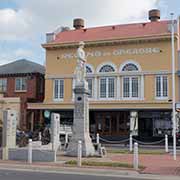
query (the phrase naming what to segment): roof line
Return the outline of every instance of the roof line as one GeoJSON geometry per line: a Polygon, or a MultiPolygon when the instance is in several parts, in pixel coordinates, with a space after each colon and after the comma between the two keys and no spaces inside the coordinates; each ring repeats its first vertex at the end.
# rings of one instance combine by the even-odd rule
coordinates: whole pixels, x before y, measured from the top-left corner
{"type": "Polygon", "coordinates": [[[90,30],[93,29],[102,28],[106,28],[114,26],[116,27],[119,26],[128,26],[133,25],[131,26],[135,25],[144,24],[157,23],[166,22],[170,22],[170,20],[159,20],[161,21],[152,22],[150,21],[146,22],[148,21],[144,22],[138,22],[134,23],[122,24],[118,24],[114,25],[116,24],[108,25],[101,26],[91,27],[86,27],[88,28],[85,27],[81,29],[71,29],[67,31],[60,32],[55,36],[57,36],[62,33],[67,32],[76,31],[80,31],[84,29],[90,30]]]}
{"type": "MultiPolygon", "coordinates": [[[[160,34],[151,36],[147,35],[142,37],[138,36],[140,37],[124,38],[116,39],[118,38],[112,39],[101,40],[101,39],[93,41],[85,41],[86,45],[91,44],[99,44],[109,42],[111,43],[113,41],[120,41],[124,42],[140,40],[153,40],[166,38],[170,38],[171,36],[170,32],[165,34],[160,34]]],[[[66,43],[62,42],[64,43],[56,42],[51,42],[53,43],[48,43],[42,44],[42,47],[45,48],[54,47],[52,46],[60,47],[73,46],[77,46],[79,42],[68,42],[66,43]]]]}

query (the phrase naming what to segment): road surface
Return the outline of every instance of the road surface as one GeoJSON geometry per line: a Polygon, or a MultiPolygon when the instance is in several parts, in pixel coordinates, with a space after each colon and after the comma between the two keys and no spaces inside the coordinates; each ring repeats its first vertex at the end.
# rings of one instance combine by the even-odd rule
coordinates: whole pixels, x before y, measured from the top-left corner
{"type": "MultiPolygon", "coordinates": [[[[0,170],[0,180],[140,180],[137,178],[125,178],[115,177],[99,176],[85,175],[69,174],[65,174],[59,173],[61,174],[55,173],[50,173],[38,172],[24,171],[0,170]]],[[[142,178],[141,180],[143,180],[142,178]]]]}

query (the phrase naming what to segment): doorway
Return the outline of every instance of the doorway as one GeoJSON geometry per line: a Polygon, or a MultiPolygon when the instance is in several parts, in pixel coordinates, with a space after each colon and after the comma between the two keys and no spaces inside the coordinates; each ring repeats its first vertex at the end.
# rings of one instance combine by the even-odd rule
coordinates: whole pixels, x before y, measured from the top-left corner
{"type": "Polygon", "coordinates": [[[96,125],[96,133],[98,133],[103,136],[127,136],[129,132],[129,112],[123,112],[113,111],[111,112],[94,112],[94,117],[96,125]]]}
{"type": "Polygon", "coordinates": [[[142,137],[152,137],[153,135],[153,123],[152,118],[139,118],[138,127],[139,125],[139,136],[142,137]]]}

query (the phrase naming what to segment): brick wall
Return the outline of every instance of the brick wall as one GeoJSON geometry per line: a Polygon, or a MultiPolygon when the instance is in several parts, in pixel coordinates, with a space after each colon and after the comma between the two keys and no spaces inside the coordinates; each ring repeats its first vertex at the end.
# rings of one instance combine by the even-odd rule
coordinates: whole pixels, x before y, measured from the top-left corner
{"type": "Polygon", "coordinates": [[[44,98],[44,76],[40,74],[37,73],[35,74],[19,76],[8,76],[3,78],[7,78],[7,90],[5,94],[3,95],[6,97],[20,97],[20,103],[21,101],[20,110],[20,127],[23,129],[27,129],[27,123],[28,125],[27,118],[27,103],[30,102],[42,102],[44,98]],[[15,89],[15,79],[18,77],[26,77],[27,79],[27,91],[21,92],[16,92],[15,89]]]}

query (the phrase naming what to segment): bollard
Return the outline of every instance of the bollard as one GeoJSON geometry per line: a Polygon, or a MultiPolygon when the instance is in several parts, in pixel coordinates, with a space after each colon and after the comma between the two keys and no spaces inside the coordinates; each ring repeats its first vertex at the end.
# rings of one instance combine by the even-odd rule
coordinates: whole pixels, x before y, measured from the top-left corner
{"type": "Polygon", "coordinates": [[[41,132],[39,132],[39,141],[43,140],[42,139],[41,132]]]}
{"type": "Polygon", "coordinates": [[[65,145],[69,144],[68,143],[68,133],[65,133],[65,145]]]}
{"type": "Polygon", "coordinates": [[[57,160],[57,151],[55,149],[54,154],[54,161],[56,164],[57,160]]]}
{"type": "Polygon", "coordinates": [[[96,143],[99,144],[99,133],[97,133],[96,138],[96,143]]]}
{"type": "Polygon", "coordinates": [[[80,139],[78,142],[78,166],[81,167],[82,163],[82,141],[80,139]]]}
{"type": "Polygon", "coordinates": [[[168,145],[168,135],[166,133],[165,138],[165,152],[168,153],[169,152],[168,145]]]}
{"type": "Polygon", "coordinates": [[[32,139],[29,139],[28,150],[28,163],[32,164],[32,139]]]}
{"type": "Polygon", "coordinates": [[[135,170],[138,170],[138,166],[139,162],[138,157],[138,143],[135,142],[134,145],[134,153],[133,166],[135,170]]]}
{"type": "Polygon", "coordinates": [[[129,145],[129,151],[132,152],[133,150],[133,143],[132,134],[130,134],[129,145]]]}

